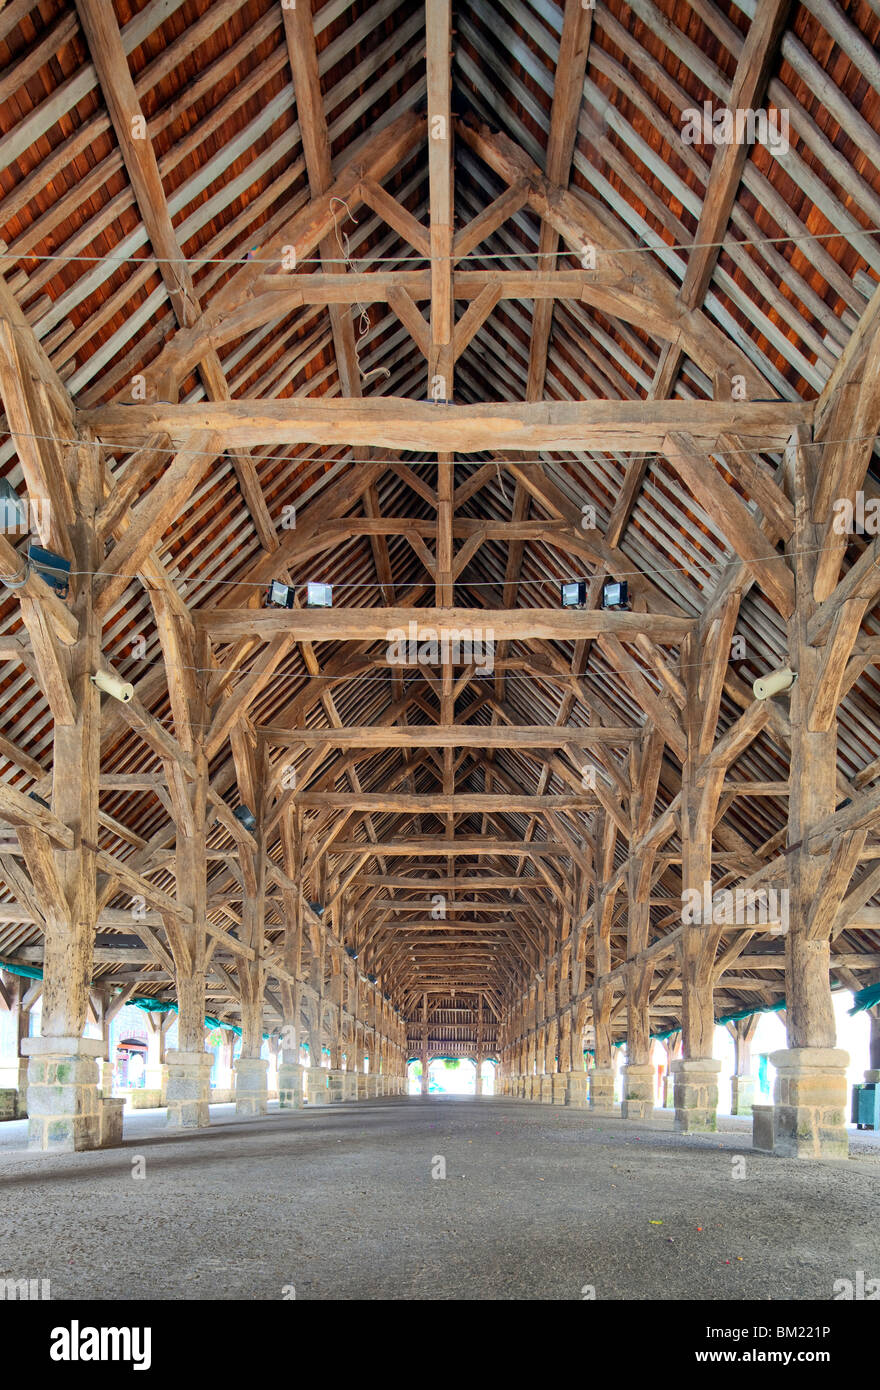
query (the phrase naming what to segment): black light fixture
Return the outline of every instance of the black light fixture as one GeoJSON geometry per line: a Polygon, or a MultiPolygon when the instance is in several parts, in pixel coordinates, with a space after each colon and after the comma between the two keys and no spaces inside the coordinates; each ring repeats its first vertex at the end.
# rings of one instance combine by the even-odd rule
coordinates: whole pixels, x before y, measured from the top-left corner
{"type": "Polygon", "coordinates": [[[607,581],[603,584],[601,604],[603,609],[627,609],[629,605],[628,584],[624,581],[607,581]]]}
{"type": "Polygon", "coordinates": [[[347,956],[354,961],[358,959],[358,952],[354,948],[350,947],[345,947],[347,956]]]}
{"type": "Polygon", "coordinates": [[[289,609],[294,608],[295,592],[294,586],[286,584],[282,581],[274,580],[269,586],[266,596],[266,605],[289,609]]]}
{"type": "Polygon", "coordinates": [[[28,546],[28,563],[31,570],[36,573],[62,598],[68,598],[71,563],[63,557],[34,544],[28,546]]]}
{"type": "Polygon", "coordinates": [[[244,829],[253,834],[256,830],[257,824],[256,818],[253,812],[246,805],[240,805],[233,813],[244,829]]]}
{"type": "Polygon", "coordinates": [[[306,586],[306,608],[332,608],[332,586],[326,583],[308,582],[306,586]]]}
{"type": "Polygon", "coordinates": [[[586,580],[563,582],[560,587],[561,597],[561,604],[563,608],[569,608],[584,607],[586,603],[587,593],[586,580]]]}
{"type": "Polygon", "coordinates": [[[309,901],[308,905],[312,912],[319,917],[323,916],[324,910],[324,906],[317,902],[309,901]]]}
{"type": "Polygon", "coordinates": [[[377,977],[372,974],[367,974],[367,980],[374,986],[377,982],[377,977]]]}
{"type": "Polygon", "coordinates": [[[28,793],[30,798],[43,807],[51,811],[51,806],[49,802],[35,792],[32,791],[28,793]]]}

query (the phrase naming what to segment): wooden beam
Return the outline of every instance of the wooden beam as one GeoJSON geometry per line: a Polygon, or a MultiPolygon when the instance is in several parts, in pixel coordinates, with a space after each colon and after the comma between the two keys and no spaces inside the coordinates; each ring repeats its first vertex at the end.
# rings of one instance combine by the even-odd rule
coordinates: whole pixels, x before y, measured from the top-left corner
{"type": "Polygon", "coordinates": [[[750,510],[695,445],[694,439],[686,433],[672,432],[664,442],[662,451],[699,503],[718,524],[731,548],[747,566],[760,586],[783,617],[790,617],[794,608],[794,579],[783,555],[777,553],[764,535],[750,510]]]}
{"type": "Polygon", "coordinates": [[[395,645],[395,653],[403,662],[410,647],[416,648],[415,661],[425,662],[425,654],[419,654],[419,644],[434,643],[436,663],[455,661],[457,654],[465,661],[491,662],[492,643],[504,640],[527,641],[537,639],[573,641],[607,635],[627,640],[638,633],[648,633],[656,642],[676,644],[692,629],[693,620],[664,613],[561,609],[372,608],[324,609],[220,609],[198,610],[193,614],[198,629],[209,633],[215,642],[228,642],[248,633],[266,641],[278,636],[290,636],[299,641],[379,641],[395,645]]]}
{"type": "MultiPolygon", "coordinates": [[[[680,293],[681,300],[690,309],[702,304],[724,239],[739,189],[742,173],[750,148],[746,140],[732,140],[720,146],[714,154],[699,221],[680,293]]],[[[763,106],[765,91],[791,5],[791,0],[764,0],[756,9],[742,48],[726,105],[733,113],[755,111],[763,106]]]]}
{"type": "Polygon", "coordinates": [[[335,748],[434,748],[453,747],[497,748],[516,747],[533,748],[573,746],[578,747],[625,745],[640,736],[641,730],[629,727],[605,728],[601,727],[583,728],[551,726],[480,725],[466,724],[440,725],[427,724],[400,726],[355,726],[327,729],[294,729],[286,731],[258,726],[257,732],[275,746],[312,746],[326,744],[335,748]]]}
{"type": "MultiPolygon", "coordinates": [[[[187,328],[200,318],[201,308],[194,284],[173,227],[156,156],[130,72],[126,53],[113,10],[100,0],[77,0],[77,9],[138,208],[158,262],[178,324],[187,328]],[[143,134],[136,132],[136,121],[142,122],[143,134]]],[[[269,549],[276,549],[279,541],[267,509],[253,460],[246,452],[232,450],[230,457],[262,544],[269,549]]],[[[218,401],[230,398],[222,366],[214,347],[207,344],[199,364],[207,396],[218,401]]]]}
{"type": "Polygon", "coordinates": [[[550,402],[523,404],[442,405],[397,398],[358,400],[323,400],[294,397],[282,401],[246,400],[168,404],[161,402],[123,406],[113,404],[80,412],[79,423],[112,445],[140,443],[163,431],[177,443],[194,447],[193,436],[205,431],[221,433],[226,449],[263,444],[355,445],[438,452],[577,450],[659,450],[670,433],[684,432],[714,444],[720,435],[732,431],[745,438],[755,450],[784,445],[796,425],[810,420],[811,406],[802,402],[612,401],[550,402]]]}
{"type": "Polygon", "coordinates": [[[540,796],[506,794],[458,793],[451,794],[431,793],[412,795],[401,793],[347,793],[307,791],[295,797],[296,805],[306,810],[324,810],[382,812],[397,812],[411,814],[447,812],[460,814],[487,811],[529,811],[535,813],[554,811],[586,811],[596,807],[596,798],[589,796],[548,795],[540,796]]]}

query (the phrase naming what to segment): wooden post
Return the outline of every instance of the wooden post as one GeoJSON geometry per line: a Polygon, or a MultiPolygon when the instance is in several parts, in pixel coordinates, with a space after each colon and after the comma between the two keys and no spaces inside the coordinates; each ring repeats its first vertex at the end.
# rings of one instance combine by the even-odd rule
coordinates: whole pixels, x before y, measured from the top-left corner
{"type": "Polygon", "coordinates": [[[283,1013],[281,1040],[282,1049],[279,1075],[279,1108],[300,1108],[303,1104],[303,1068],[300,1061],[300,1029],[302,948],[303,936],[302,867],[302,813],[296,806],[283,813],[280,826],[284,871],[297,887],[281,889],[284,914],[284,945],[282,965],[290,979],[281,981],[279,990],[283,1013]]]}
{"type": "Polygon", "coordinates": [[[677,949],[682,985],[682,1058],[674,1062],[676,1127],[681,1132],[717,1129],[718,1075],[722,1064],[713,1057],[715,1023],[713,989],[713,971],[720,929],[687,908],[688,894],[697,894],[701,903],[706,892],[711,898],[713,825],[724,774],[724,766],[703,773],[700,749],[704,710],[700,694],[701,645],[691,633],[682,644],[682,675],[687,693],[685,716],[687,745],[682,775],[681,798],[682,846],[682,932],[677,949]]]}
{"type": "Polygon", "coordinates": [[[614,1107],[614,1066],[611,1015],[614,988],[607,978],[611,968],[611,925],[614,912],[616,889],[608,886],[612,876],[617,828],[611,816],[601,811],[597,816],[597,843],[599,854],[593,922],[594,930],[594,975],[593,998],[594,1064],[590,1072],[590,1108],[602,1112],[612,1112],[614,1107]]]}
{"type": "Polygon", "coordinates": [[[837,798],[837,753],[836,718],[827,730],[810,730],[810,702],[823,670],[823,650],[810,644],[807,628],[817,606],[814,593],[821,542],[811,511],[817,476],[815,451],[805,429],[794,436],[785,456],[795,509],[795,527],[787,549],[794,574],[796,605],[788,626],[789,666],[798,674],[790,696],[791,758],[788,837],[789,889],[789,927],[786,937],[786,1025],[788,1048],[770,1055],[776,1070],[773,1139],[775,1153],[799,1157],[846,1158],[849,1152],[845,1122],[847,1053],[837,1048],[830,984],[830,935],[837,902],[852,873],[852,837],[839,839],[826,855],[812,854],[806,842],[813,827],[835,809],[837,798]]]}
{"type": "MultiPolygon", "coordinates": [[[[96,1059],[103,1054],[104,1043],[84,1039],[97,916],[96,862],[100,757],[100,694],[90,677],[100,669],[100,623],[94,608],[94,575],[102,566],[95,519],[101,497],[99,481],[100,451],[89,442],[72,451],[78,478],[75,520],[68,532],[74,558],[71,603],[77,638],[71,647],[54,655],[54,688],[50,700],[54,717],[52,811],[73,832],[72,847],[55,849],[40,831],[20,825],[17,835],[45,921],[41,1037],[23,1039],[22,1048],[31,1059],[28,1074],[29,1145],[39,1149],[83,1150],[101,1146],[104,1106],[98,1097],[96,1059]]],[[[35,650],[42,650],[48,662],[49,635],[35,600],[22,605],[35,650]]]]}
{"type": "Polygon", "coordinates": [[[754,1079],[751,1073],[751,1043],[757,1028],[760,1015],[756,1013],[727,1025],[729,1031],[734,1038],[735,1056],[734,1074],[731,1079],[731,1114],[751,1114],[754,1095],[754,1079]]]}
{"type": "Polygon", "coordinates": [[[421,1080],[421,1094],[427,1097],[429,1088],[428,1073],[428,996],[425,992],[422,1003],[422,1026],[421,1065],[422,1069],[421,1080]]]}

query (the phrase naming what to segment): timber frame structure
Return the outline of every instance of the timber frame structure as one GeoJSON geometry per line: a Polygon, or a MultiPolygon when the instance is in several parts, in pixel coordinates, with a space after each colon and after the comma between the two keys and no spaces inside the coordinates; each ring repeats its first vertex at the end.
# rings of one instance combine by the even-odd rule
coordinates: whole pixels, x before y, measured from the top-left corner
{"type": "Polygon", "coordinates": [[[283,1038],[288,1067],[328,1047],[331,1075],[368,1071],[384,1090],[401,1090],[408,1056],[494,1057],[506,1093],[580,1104],[610,1105],[614,1044],[628,1046],[624,1114],[645,1115],[650,1036],[680,1043],[675,1106],[680,1128],[712,1127],[718,1091],[711,1034],[721,1017],[747,1042],[749,1011],[785,1004],[789,1048],[780,1057],[774,1145],[783,1152],[835,1153],[843,1127],[830,990],[880,981],[880,745],[878,711],[880,544],[876,527],[838,521],[880,515],[875,446],[880,418],[880,9],[868,0],[595,0],[354,0],[41,0],[10,0],[0,12],[0,471],[29,507],[20,530],[0,535],[0,966],[33,968],[44,1036],[28,1040],[33,1142],[98,1143],[85,1023],[137,998],[180,1010],[169,1119],[206,1123],[205,1014],[242,1028],[241,1104],[264,1108],[263,1033],[283,1038]],[[785,916],[731,921],[682,909],[705,886],[784,893],[785,916]],[[703,105],[762,113],[779,138],[723,145],[682,135],[703,105]],[[58,1129],[37,1094],[61,1058],[77,1059],[74,1125],[58,1129]],[[67,599],[27,554],[30,541],[70,565],[67,599]],[[780,667],[797,673],[790,693],[756,701],[751,682],[780,667]],[[586,606],[561,609],[559,583],[586,580],[586,606]],[[629,609],[602,607],[605,580],[627,581],[629,609]],[[305,607],[307,581],[333,585],[332,608],[305,607]],[[293,608],[264,606],[271,580],[294,586],[293,608]],[[99,692],[95,674],[134,685],[128,703],[99,692]]]}

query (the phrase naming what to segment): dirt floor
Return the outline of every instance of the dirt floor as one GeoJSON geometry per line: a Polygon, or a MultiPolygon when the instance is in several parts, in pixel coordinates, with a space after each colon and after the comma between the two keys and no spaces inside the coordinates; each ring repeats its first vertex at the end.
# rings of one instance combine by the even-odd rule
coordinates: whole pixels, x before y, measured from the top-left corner
{"type": "Polygon", "coordinates": [[[751,1153],[748,1122],[722,1119],[718,1135],[676,1136],[662,1111],[650,1124],[589,1116],[589,1112],[507,1100],[441,1097],[376,1100],[296,1112],[271,1110],[263,1120],[236,1120],[233,1106],[213,1106],[210,1130],[170,1135],[161,1110],[127,1114],[122,1149],[57,1157],[24,1152],[25,1122],[0,1125],[0,1278],[50,1279],[52,1299],[284,1299],[436,1299],[832,1299],[836,1280],[880,1278],[880,1240],[873,1217],[880,1188],[880,1136],[852,1133],[853,1155],[847,1162],[799,1162],[751,1153]]]}

